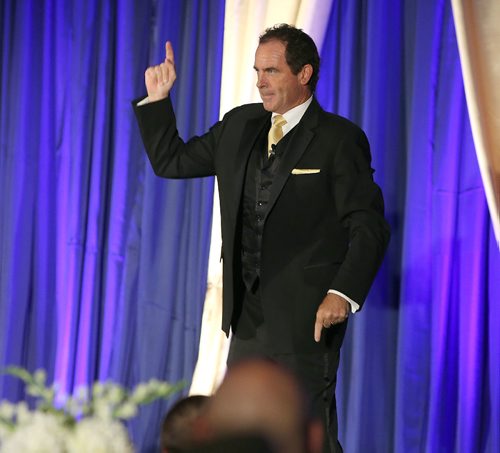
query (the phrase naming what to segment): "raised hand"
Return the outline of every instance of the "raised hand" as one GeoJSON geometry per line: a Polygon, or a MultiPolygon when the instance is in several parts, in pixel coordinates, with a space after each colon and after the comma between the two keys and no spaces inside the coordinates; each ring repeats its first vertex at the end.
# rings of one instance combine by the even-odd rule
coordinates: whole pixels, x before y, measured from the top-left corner
{"type": "Polygon", "coordinates": [[[176,75],[173,49],[171,44],[168,40],[165,45],[165,60],[160,65],[149,67],[145,73],[145,83],[148,95],[149,101],[156,101],[167,98],[176,78],[176,75]]]}

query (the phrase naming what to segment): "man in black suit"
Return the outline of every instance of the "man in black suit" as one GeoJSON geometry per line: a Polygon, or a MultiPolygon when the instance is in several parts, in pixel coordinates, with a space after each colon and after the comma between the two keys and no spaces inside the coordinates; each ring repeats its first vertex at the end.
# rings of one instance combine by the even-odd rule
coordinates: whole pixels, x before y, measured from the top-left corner
{"type": "Polygon", "coordinates": [[[144,143],[154,171],[161,177],[182,178],[218,175],[223,246],[223,331],[233,333],[228,360],[229,366],[241,359],[256,356],[268,357],[288,367],[296,373],[313,399],[314,410],[322,419],[327,433],[324,451],[343,451],[337,439],[337,422],[334,391],[340,351],[349,312],[356,312],[362,305],[382,260],[389,238],[389,230],[383,216],[383,200],[380,188],[373,182],[369,144],[362,130],[346,119],[324,111],[313,96],[319,72],[319,56],[313,40],[298,28],[283,24],[269,29],[260,37],[254,67],[262,103],[241,106],[229,112],[205,134],[185,142],[178,136],[174,112],[168,96],[176,77],[172,47],[167,41],[165,62],[147,69],[145,76],[148,97],[134,105],[144,143]]]}

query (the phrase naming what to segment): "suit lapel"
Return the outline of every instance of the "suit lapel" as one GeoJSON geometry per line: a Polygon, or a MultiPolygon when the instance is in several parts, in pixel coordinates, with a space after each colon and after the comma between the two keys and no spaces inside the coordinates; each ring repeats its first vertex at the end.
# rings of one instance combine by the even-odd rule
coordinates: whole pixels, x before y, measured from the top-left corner
{"type": "Polygon", "coordinates": [[[283,152],[280,164],[272,184],[270,198],[266,218],[269,215],[293,169],[304,153],[315,134],[314,130],[318,122],[318,115],[321,108],[314,98],[311,104],[298,124],[295,131],[289,132],[294,134],[288,142],[286,148],[283,152]]]}

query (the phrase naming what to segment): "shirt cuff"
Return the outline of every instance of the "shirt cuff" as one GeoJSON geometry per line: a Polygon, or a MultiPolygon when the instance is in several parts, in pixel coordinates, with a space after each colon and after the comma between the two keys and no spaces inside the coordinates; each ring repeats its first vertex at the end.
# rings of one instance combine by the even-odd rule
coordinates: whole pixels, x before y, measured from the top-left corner
{"type": "Polygon", "coordinates": [[[359,304],[354,301],[344,294],[338,291],[331,289],[327,292],[330,294],[335,294],[340,296],[349,302],[349,303],[351,307],[351,312],[354,313],[358,311],[360,307],[359,304]]]}
{"type": "Polygon", "coordinates": [[[148,104],[150,101],[148,96],[147,96],[136,104],[138,105],[136,106],[142,106],[148,104]]]}

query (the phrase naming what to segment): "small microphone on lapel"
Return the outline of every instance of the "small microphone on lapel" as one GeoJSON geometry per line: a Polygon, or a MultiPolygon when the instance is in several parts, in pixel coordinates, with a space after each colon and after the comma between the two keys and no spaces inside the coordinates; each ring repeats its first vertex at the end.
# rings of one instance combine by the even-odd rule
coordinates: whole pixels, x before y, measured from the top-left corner
{"type": "Polygon", "coordinates": [[[272,144],[271,147],[271,149],[269,153],[269,159],[274,158],[276,154],[276,144],[272,144]]]}

